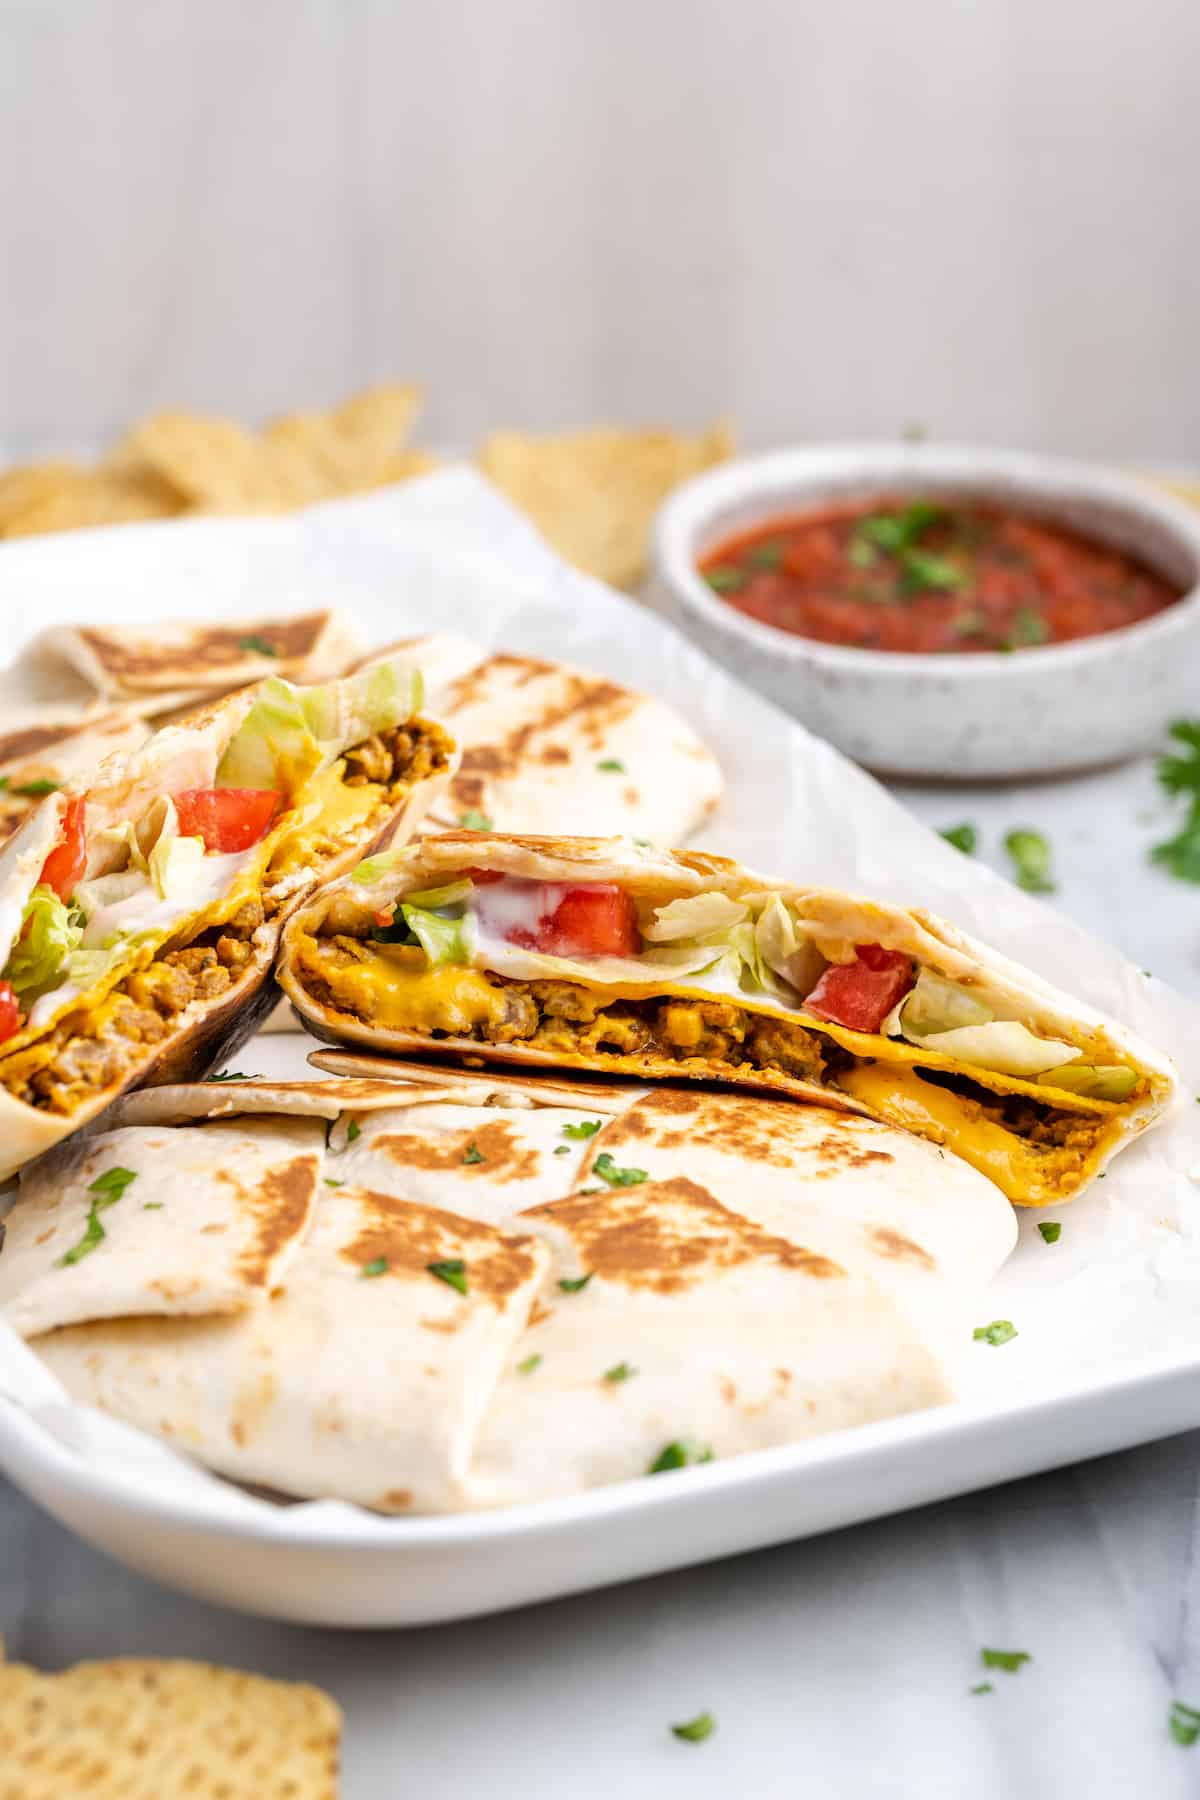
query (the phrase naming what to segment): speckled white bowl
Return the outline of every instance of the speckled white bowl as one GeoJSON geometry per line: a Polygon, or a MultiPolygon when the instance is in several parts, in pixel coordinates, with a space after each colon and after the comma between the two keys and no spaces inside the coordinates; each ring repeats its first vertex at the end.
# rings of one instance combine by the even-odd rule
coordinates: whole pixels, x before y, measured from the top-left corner
{"type": "Polygon", "coordinates": [[[1082,463],[1025,453],[918,445],[860,445],[786,450],[734,461],[686,483],[663,505],[656,524],[653,558],[655,597],[688,634],[720,662],[857,761],[885,774],[952,780],[1025,776],[1078,769],[1134,755],[1156,744],[1170,718],[1200,706],[1200,514],[1133,479],[1082,463]],[[725,603],[697,572],[696,562],[725,537],[773,519],[846,499],[914,494],[991,502],[1066,525],[1089,537],[1129,551],[1187,591],[1179,603],[1143,623],[1066,645],[1037,647],[1013,653],[903,654],[828,646],[755,621],[725,603]]]}

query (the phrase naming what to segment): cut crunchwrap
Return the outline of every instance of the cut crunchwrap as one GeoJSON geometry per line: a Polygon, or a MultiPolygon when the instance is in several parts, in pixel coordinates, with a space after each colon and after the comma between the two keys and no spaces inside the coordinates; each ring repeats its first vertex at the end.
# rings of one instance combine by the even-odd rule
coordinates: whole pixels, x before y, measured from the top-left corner
{"type": "Polygon", "coordinates": [[[456,764],[454,742],[438,723],[415,714],[421,679],[405,661],[343,681],[301,690],[275,678],[217,704],[188,725],[168,727],[131,755],[107,760],[91,784],[72,784],[49,795],[0,852],[0,1179],[93,1118],[129,1085],[201,1074],[251,1034],[275,997],[267,982],[285,917],[319,882],[343,872],[371,847],[406,838],[456,764]]]}
{"type": "MultiPolygon", "coordinates": [[[[981,1291],[1016,1241],[1014,1213],[992,1183],[930,1144],[852,1114],[697,1088],[581,1083],[574,1099],[565,1082],[483,1074],[443,1084],[432,1071],[421,1079],[164,1087],[125,1096],[109,1116],[116,1126],[26,1172],[9,1227],[21,1279],[0,1282],[0,1305],[74,1397],[154,1433],[217,1471],[295,1495],[343,1497],[386,1512],[447,1511],[549,1497],[881,1419],[952,1398],[981,1291]],[[245,1215],[219,1184],[238,1139],[283,1130],[304,1140],[280,1147],[281,1160],[324,1156],[308,1231],[283,1230],[282,1269],[265,1281],[229,1280],[230,1261],[206,1243],[204,1219],[245,1215]],[[100,1219],[111,1234],[70,1267],[45,1234],[57,1166],[71,1175],[61,1204],[77,1227],[82,1203],[118,1153],[135,1178],[100,1219]],[[152,1166],[164,1170],[163,1210],[143,1216],[152,1166]],[[164,1173],[172,1162],[191,1166],[194,1193],[183,1194],[164,1173]],[[176,1286],[191,1252],[208,1288],[176,1286]],[[339,1113],[325,1143],[319,1121],[339,1113]]],[[[283,1203],[256,1173],[254,1227],[269,1242],[283,1203]]]]}
{"type": "Polygon", "coordinates": [[[1177,1088],[1171,1064],[1111,1020],[931,914],[762,877],[723,857],[643,849],[625,840],[539,839],[449,833],[369,861],[297,912],[286,931],[277,978],[311,1030],[324,1039],[402,1055],[424,1054],[640,1076],[720,1080],[861,1112],[916,1132],[966,1158],[1019,1204],[1046,1205],[1076,1196],[1121,1146],[1161,1116],[1177,1088]]]}
{"type": "Polygon", "coordinates": [[[45,796],[70,783],[91,776],[108,756],[134,751],[150,736],[150,727],[138,715],[122,710],[95,713],[84,718],[47,709],[39,717],[0,732],[0,843],[9,838],[45,796]]]}

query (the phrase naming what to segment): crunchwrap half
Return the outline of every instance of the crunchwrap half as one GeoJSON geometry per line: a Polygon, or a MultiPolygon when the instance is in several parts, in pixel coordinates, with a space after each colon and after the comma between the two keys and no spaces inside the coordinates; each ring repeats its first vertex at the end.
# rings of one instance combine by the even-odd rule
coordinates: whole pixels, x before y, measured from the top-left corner
{"type": "Polygon", "coordinates": [[[1160,1117],[1177,1091],[1171,1064],[1113,1021],[929,913],[766,878],[720,856],[640,848],[626,840],[549,839],[450,833],[370,860],[296,913],[285,934],[277,978],[310,1029],[321,1038],[401,1055],[426,1054],[647,1077],[717,1080],[844,1108],[898,1125],[944,1145],[995,1181],[1014,1202],[1038,1207],[1081,1193],[1120,1147],[1160,1117]]]}
{"type": "Polygon", "coordinates": [[[275,999],[268,979],[285,917],[321,882],[341,874],[371,848],[409,835],[456,765],[456,746],[440,725],[418,715],[420,676],[399,660],[350,679],[303,690],[275,678],[216,704],[190,723],[166,728],[136,752],[107,760],[89,784],[71,784],[51,794],[0,851],[0,1179],[89,1121],[129,1085],[198,1076],[251,1034],[275,999]]]}
{"type": "Polygon", "coordinates": [[[428,1069],[419,1078],[161,1087],[126,1095],[106,1117],[112,1128],[64,1146],[24,1175],[0,1266],[0,1308],[76,1398],[157,1435],[219,1472],[297,1495],[341,1497],[387,1512],[443,1511],[541,1499],[895,1416],[952,1399],[983,1289],[1016,1240],[1014,1213],[992,1182],[932,1145],[856,1115],[692,1086],[578,1083],[488,1073],[447,1081],[428,1069]],[[100,1239],[65,1266],[61,1247],[85,1243],[98,1191],[105,1196],[100,1239]],[[281,1177],[272,1188],[260,1151],[275,1135],[281,1177]]]}

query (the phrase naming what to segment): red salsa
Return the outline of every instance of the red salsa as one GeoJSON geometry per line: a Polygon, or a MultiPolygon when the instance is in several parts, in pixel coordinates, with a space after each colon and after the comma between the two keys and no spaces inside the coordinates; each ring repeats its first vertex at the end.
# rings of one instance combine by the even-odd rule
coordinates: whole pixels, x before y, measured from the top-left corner
{"type": "Polygon", "coordinates": [[[779,520],[728,540],[704,558],[699,570],[722,599],[748,616],[798,635],[830,644],[904,652],[1012,651],[1097,635],[1146,619],[1179,599],[1182,591],[1130,557],[1055,525],[988,506],[880,498],[779,520]]]}

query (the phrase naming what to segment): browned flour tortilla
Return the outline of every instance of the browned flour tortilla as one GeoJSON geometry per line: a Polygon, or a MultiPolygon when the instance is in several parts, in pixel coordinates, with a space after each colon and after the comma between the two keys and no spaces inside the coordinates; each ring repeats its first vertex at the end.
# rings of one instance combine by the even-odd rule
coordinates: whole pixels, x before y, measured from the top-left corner
{"type": "Polygon", "coordinates": [[[1018,1204],[1042,1205],[1074,1197],[1118,1149],[1161,1116],[1177,1089],[1171,1064],[1112,1021],[931,914],[763,877],[723,857],[640,848],[628,841],[446,834],[371,861],[297,911],[284,936],[278,979],[311,1030],[329,1040],[381,1052],[734,1083],[875,1116],[944,1144],[993,1179],[1018,1204]],[[864,973],[864,952],[900,971],[891,1014],[864,1028],[832,996],[864,973]],[[604,895],[634,923],[618,954],[580,946],[557,921],[610,906],[604,895]]]}
{"type": "Polygon", "coordinates": [[[456,765],[457,746],[440,724],[414,711],[420,681],[407,664],[311,690],[270,682],[216,703],[189,724],[166,728],[133,754],[108,761],[93,782],[53,792],[0,852],[0,959],[20,1006],[20,1023],[0,1043],[0,1179],[95,1117],[125,1088],[147,1082],[175,1081],[204,1073],[251,1035],[275,1000],[270,974],[284,920],[322,882],[347,870],[369,849],[407,838],[456,765]],[[175,808],[175,796],[247,788],[276,794],[274,814],[245,847],[209,837],[175,808]],[[40,878],[64,845],[80,801],[85,815],[86,864],[58,903],[40,878]]]}
{"type": "Polygon", "coordinates": [[[44,716],[0,730],[0,843],[8,838],[49,792],[90,775],[108,756],[133,751],[147,740],[151,729],[140,717],[123,710],[99,712],[82,719],[74,714],[57,715],[49,709],[44,716]]]}
{"type": "Polygon", "coordinates": [[[1016,1241],[1015,1214],[993,1183],[933,1145],[854,1114],[684,1085],[650,1086],[421,1069],[414,1080],[375,1079],[342,1080],[157,1088],[124,1096],[103,1124],[24,1172],[0,1266],[0,1310],[77,1399],[143,1428],[223,1474],[297,1495],[341,1497],[388,1513],[435,1512],[542,1499],[897,1415],[951,1399],[983,1290],[1016,1241]],[[116,1167],[122,1189],[89,1233],[95,1182],[116,1167]]]}

